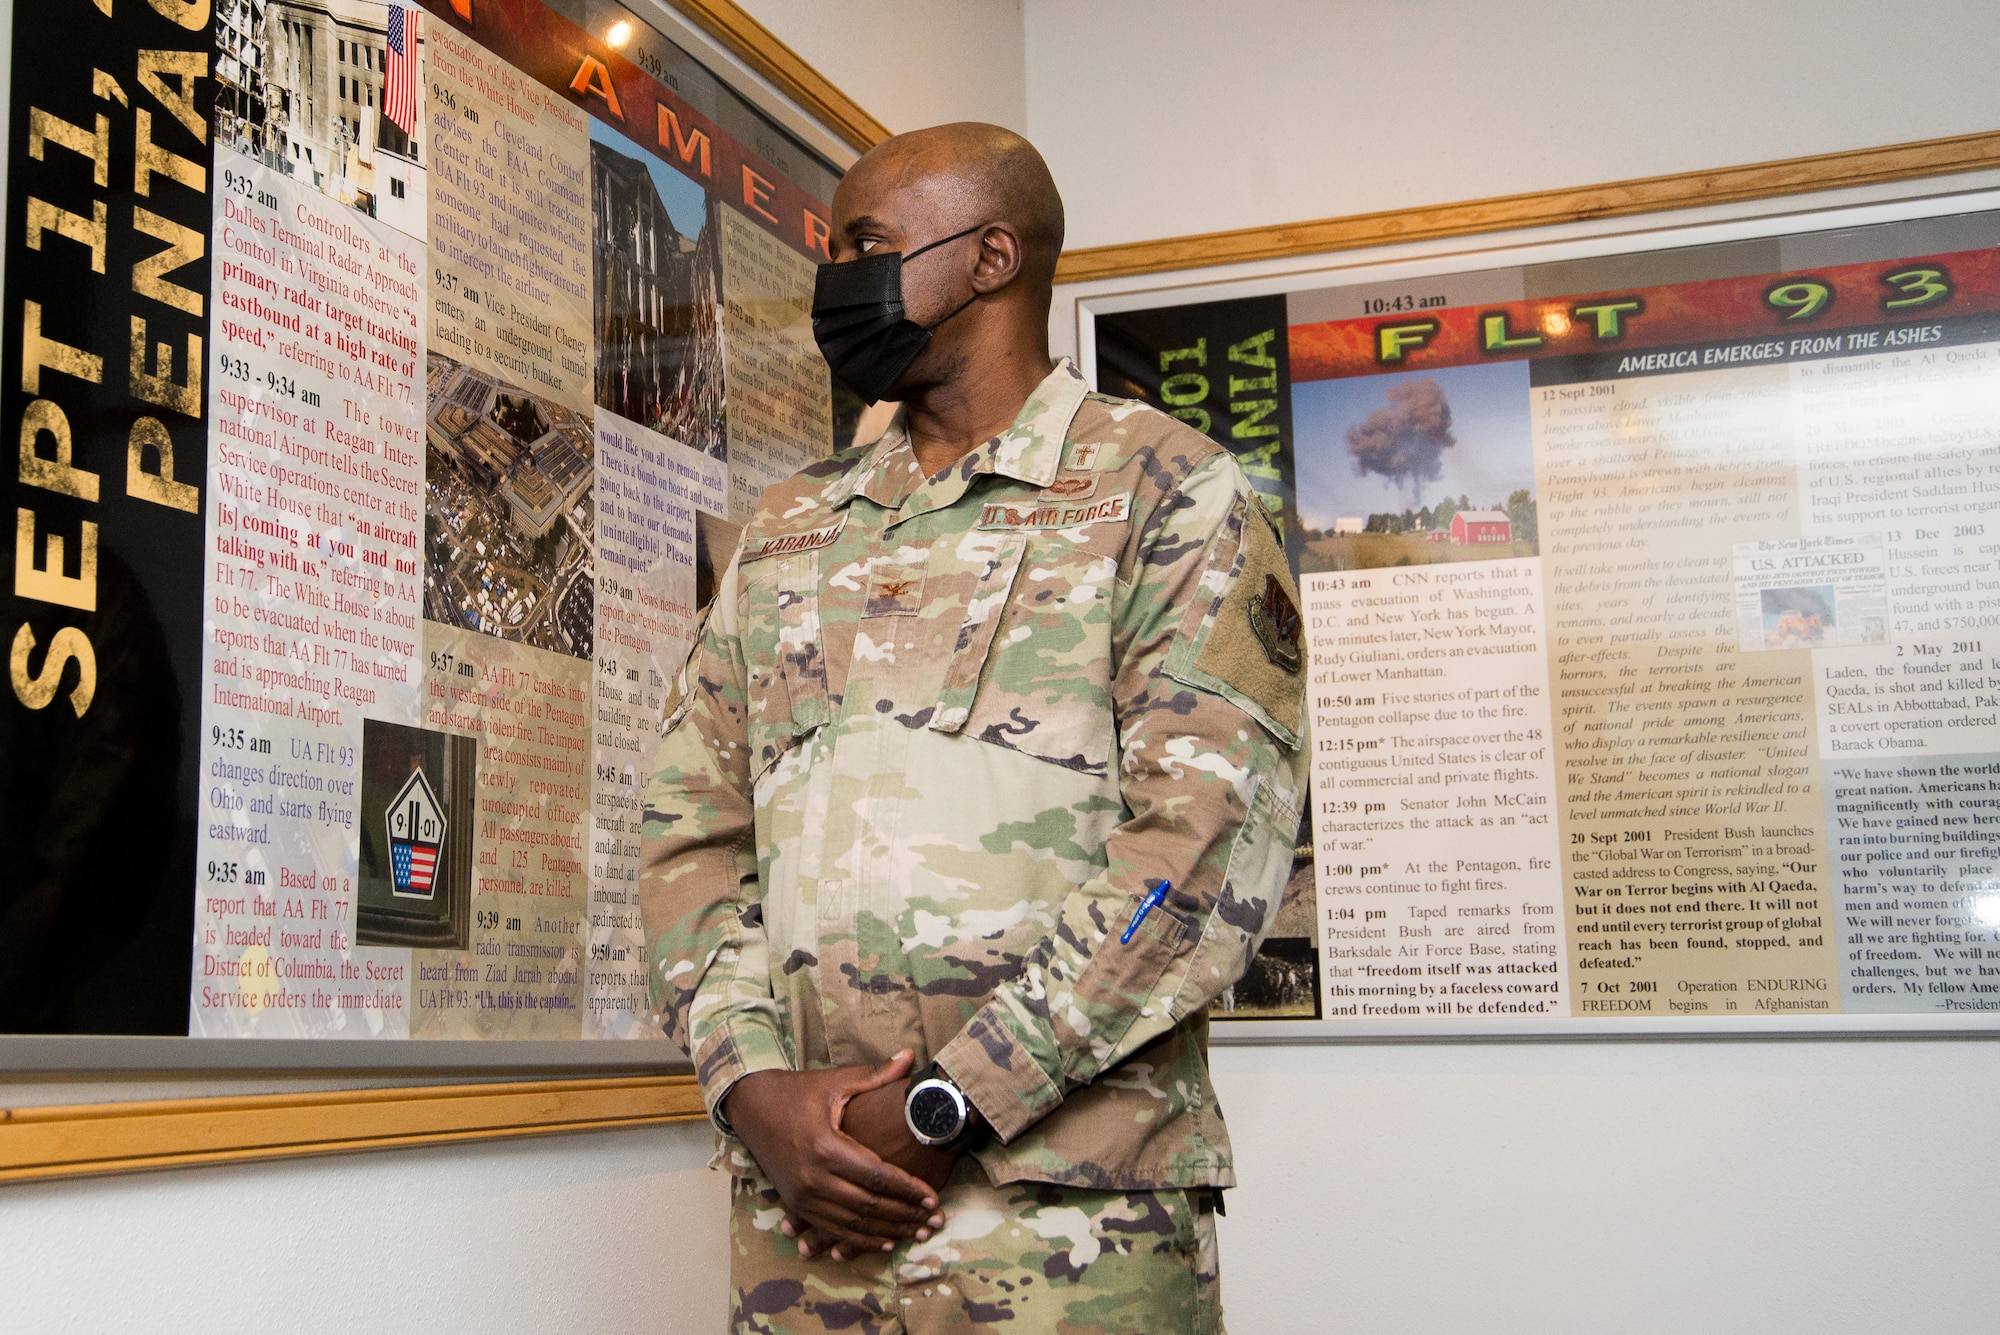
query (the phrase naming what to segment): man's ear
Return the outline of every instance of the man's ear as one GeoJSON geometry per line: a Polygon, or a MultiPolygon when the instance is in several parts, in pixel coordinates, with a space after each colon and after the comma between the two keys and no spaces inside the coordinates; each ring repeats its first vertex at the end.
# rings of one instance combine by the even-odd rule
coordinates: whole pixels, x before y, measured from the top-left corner
{"type": "Polygon", "coordinates": [[[1024,260],[1024,247],[1018,232],[1008,223],[994,223],[983,229],[979,237],[980,255],[972,277],[972,286],[983,296],[1009,287],[1021,274],[1024,260]]]}

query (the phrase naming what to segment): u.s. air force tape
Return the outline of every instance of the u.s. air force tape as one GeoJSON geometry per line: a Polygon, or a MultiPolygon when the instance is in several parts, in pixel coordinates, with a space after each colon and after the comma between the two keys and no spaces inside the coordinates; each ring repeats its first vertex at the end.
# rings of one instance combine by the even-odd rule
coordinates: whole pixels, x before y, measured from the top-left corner
{"type": "Polygon", "coordinates": [[[992,502],[984,506],[978,528],[982,530],[1044,530],[1063,529],[1098,522],[1124,522],[1130,518],[1131,492],[1126,492],[1077,504],[1033,502],[1027,503],[992,502]]]}

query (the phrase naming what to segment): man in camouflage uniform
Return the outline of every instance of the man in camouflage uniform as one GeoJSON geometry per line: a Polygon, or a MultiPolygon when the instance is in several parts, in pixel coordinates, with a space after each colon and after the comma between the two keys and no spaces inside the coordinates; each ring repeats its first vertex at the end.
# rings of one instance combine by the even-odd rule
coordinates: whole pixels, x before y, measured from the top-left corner
{"type": "Polygon", "coordinates": [[[1234,1173],[1207,1061],[1206,1004],[1240,976],[1281,901],[1305,786],[1303,678],[1295,591],[1274,526],[1228,450],[1152,408],[1091,393],[1071,364],[1050,364],[1045,329],[1062,213],[1045,165],[1024,140],[991,126],[949,126],[892,139],[861,160],[835,194],[836,261],[900,252],[910,320],[943,323],[888,394],[905,404],[886,434],[768,489],[721,583],[670,705],[647,802],[642,892],[654,992],[670,1035],[692,1055],[732,1173],[732,1313],[739,1332],[1203,1332],[1221,1330],[1212,1210],[1234,1173]],[[970,1098],[991,1136],[963,1156],[921,1147],[901,1119],[905,1076],[929,1061],[970,1098]],[[966,236],[919,259],[911,251],[960,231],[966,236]]]}

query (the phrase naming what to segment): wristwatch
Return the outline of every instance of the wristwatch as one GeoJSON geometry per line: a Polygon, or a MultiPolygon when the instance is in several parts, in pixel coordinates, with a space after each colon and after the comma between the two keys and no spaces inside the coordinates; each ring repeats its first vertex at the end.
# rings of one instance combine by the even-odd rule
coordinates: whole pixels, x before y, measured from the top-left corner
{"type": "Polygon", "coordinates": [[[969,1098],[933,1060],[912,1079],[905,1096],[905,1118],[911,1133],[920,1143],[933,1148],[949,1150],[964,1148],[975,1138],[974,1110],[969,1098]]]}

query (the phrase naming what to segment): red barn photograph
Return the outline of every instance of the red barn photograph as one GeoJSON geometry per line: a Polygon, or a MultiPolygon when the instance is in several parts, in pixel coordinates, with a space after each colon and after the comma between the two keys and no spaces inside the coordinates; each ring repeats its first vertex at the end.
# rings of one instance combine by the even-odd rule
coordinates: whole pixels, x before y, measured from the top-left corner
{"type": "Polygon", "coordinates": [[[1512,542],[1511,522],[1507,514],[1497,511],[1460,511],[1452,516],[1450,531],[1451,541],[1459,545],[1474,545],[1512,542]]]}

